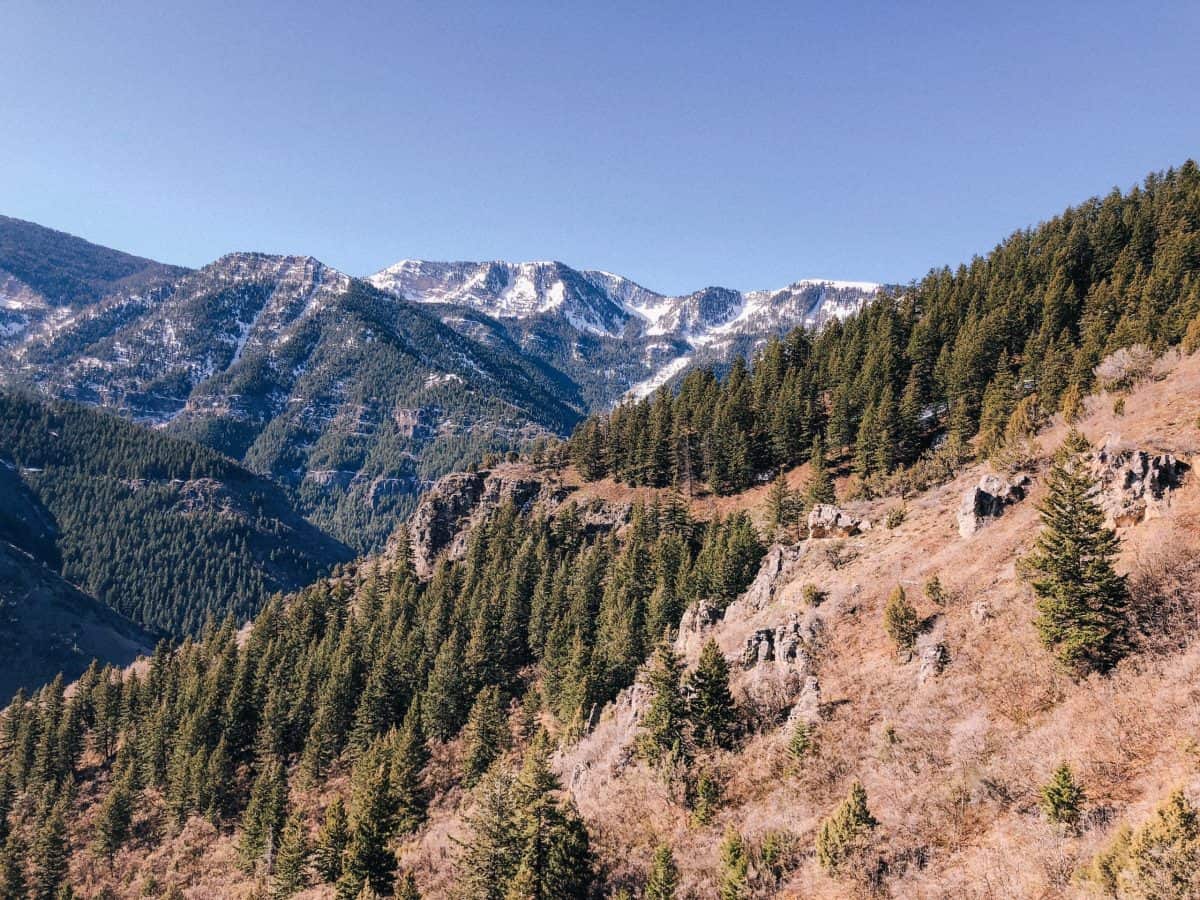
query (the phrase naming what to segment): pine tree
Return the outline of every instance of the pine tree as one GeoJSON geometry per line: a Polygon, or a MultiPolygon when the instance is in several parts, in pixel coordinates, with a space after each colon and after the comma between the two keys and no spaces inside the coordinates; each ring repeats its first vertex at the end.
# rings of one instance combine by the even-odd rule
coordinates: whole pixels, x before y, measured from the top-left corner
{"type": "Polygon", "coordinates": [[[884,609],[884,629],[901,653],[911,655],[914,647],[919,628],[919,618],[916,610],[908,600],[902,586],[898,585],[890,595],[884,609]]]}
{"type": "Polygon", "coordinates": [[[721,848],[721,854],[718,893],[720,900],[748,900],[750,893],[748,870],[749,866],[749,859],[744,840],[736,828],[731,825],[726,828],[721,848]]]}
{"type": "Polygon", "coordinates": [[[593,878],[593,862],[586,827],[570,801],[561,802],[556,795],[562,789],[548,762],[548,743],[543,732],[538,734],[531,744],[513,791],[515,807],[514,823],[521,842],[522,850],[516,872],[504,900],[585,900],[589,893],[593,878]]]}
{"type": "Polygon", "coordinates": [[[788,751],[793,760],[794,764],[798,767],[803,764],[804,760],[813,754],[816,748],[815,727],[812,723],[797,720],[788,743],[788,751]]]}
{"type": "Polygon", "coordinates": [[[656,849],[650,873],[643,892],[643,900],[674,900],[679,886],[679,873],[670,846],[663,844],[656,849]]]}
{"type": "Polygon", "coordinates": [[[718,747],[728,749],[733,743],[737,714],[736,706],[729,688],[729,667],[714,639],[710,638],[703,646],[696,670],[688,677],[688,720],[691,725],[693,738],[698,746],[707,748],[718,747]]]}
{"type": "Polygon", "coordinates": [[[411,872],[406,872],[398,881],[395,895],[397,900],[422,900],[415,878],[411,872]]]}
{"type": "Polygon", "coordinates": [[[464,842],[458,862],[459,888],[468,900],[503,900],[507,886],[515,874],[521,858],[522,848],[515,824],[516,806],[512,776],[494,765],[475,787],[472,807],[466,817],[468,836],[464,842]]]}
{"type": "Polygon", "coordinates": [[[378,738],[356,762],[352,777],[351,791],[350,838],[344,860],[344,870],[338,882],[337,891],[339,898],[354,898],[365,886],[384,896],[392,894],[398,860],[387,845],[395,829],[395,809],[391,781],[391,764],[387,738],[378,738]]]}
{"type": "Polygon", "coordinates": [[[814,439],[810,459],[810,473],[806,491],[806,501],[810,507],[820,504],[836,504],[836,495],[833,481],[828,470],[823,443],[819,436],[814,439]]]}
{"type": "Polygon", "coordinates": [[[1034,550],[1026,562],[1033,574],[1032,585],[1038,598],[1035,625],[1044,644],[1068,670],[1078,675],[1110,669],[1127,650],[1127,591],[1124,579],[1112,568],[1119,546],[1115,533],[1104,526],[1104,514],[1094,499],[1095,486],[1086,470],[1086,454],[1090,447],[1079,431],[1070,432],[1055,457],[1047,479],[1048,494],[1040,506],[1043,527],[1034,550]]]}
{"type": "Polygon", "coordinates": [[[26,848],[18,833],[14,831],[8,835],[0,856],[0,897],[4,900],[23,900],[30,895],[27,877],[26,848]]]}
{"type": "Polygon", "coordinates": [[[105,858],[111,863],[116,852],[123,845],[129,834],[132,822],[133,806],[133,790],[130,776],[124,774],[114,782],[100,808],[97,819],[94,847],[96,853],[105,858]]]}
{"type": "Polygon", "coordinates": [[[683,664],[665,637],[657,646],[648,676],[648,682],[652,695],[649,706],[642,718],[636,744],[639,755],[653,766],[662,766],[676,760],[687,760],[688,751],[683,732],[687,719],[687,704],[681,686],[683,664]]]}
{"type": "Polygon", "coordinates": [[[66,884],[68,869],[69,851],[65,818],[67,805],[64,798],[53,805],[38,830],[31,848],[32,872],[29,882],[30,896],[35,900],[57,900],[60,891],[66,884]]]}
{"type": "Polygon", "coordinates": [[[1086,798],[1083,790],[1076,781],[1070,767],[1063,762],[1054,772],[1050,782],[1043,786],[1040,792],[1040,805],[1047,818],[1052,822],[1073,828],[1078,825],[1086,798]]]}
{"type": "Polygon", "coordinates": [[[773,481],[767,496],[767,521],[770,535],[778,535],[784,533],[794,525],[798,515],[797,499],[788,485],[785,471],[781,469],[777,476],[773,481]]]}
{"type": "Polygon", "coordinates": [[[509,738],[508,727],[501,708],[499,686],[492,685],[480,691],[473,705],[464,730],[465,746],[463,756],[463,781],[468,786],[473,786],[501,753],[506,749],[509,738]]]}
{"type": "Polygon", "coordinates": [[[242,864],[247,870],[252,870],[259,859],[265,856],[267,871],[271,869],[280,834],[286,818],[287,786],[284,768],[278,760],[272,759],[264,764],[254,783],[242,823],[242,835],[239,844],[239,853],[242,864]]]}
{"type": "Polygon", "coordinates": [[[430,756],[425,734],[422,725],[421,700],[414,699],[406,715],[401,729],[392,742],[392,759],[390,777],[394,803],[395,828],[398,833],[407,834],[418,829],[427,817],[428,797],[422,774],[430,756]]]}
{"type": "Polygon", "coordinates": [[[871,814],[867,804],[867,796],[863,786],[855,781],[846,799],[831,816],[821,822],[816,843],[817,857],[821,866],[831,873],[839,873],[854,859],[860,856],[869,849],[871,836],[878,823],[871,814]]]}
{"type": "Polygon", "coordinates": [[[289,816],[284,826],[271,883],[271,900],[285,900],[304,889],[308,882],[306,869],[308,861],[309,849],[302,820],[297,814],[289,816]]]}
{"type": "Polygon", "coordinates": [[[324,822],[319,832],[314,853],[315,868],[323,881],[327,883],[335,883],[344,872],[344,856],[350,840],[348,818],[343,800],[339,797],[334,799],[326,810],[324,822]]]}

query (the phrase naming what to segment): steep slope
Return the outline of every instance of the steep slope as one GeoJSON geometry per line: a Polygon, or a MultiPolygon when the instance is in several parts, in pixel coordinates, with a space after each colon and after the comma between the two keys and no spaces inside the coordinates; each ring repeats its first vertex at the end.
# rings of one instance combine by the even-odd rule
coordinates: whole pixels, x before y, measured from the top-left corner
{"type": "MultiPolygon", "coordinates": [[[[684,296],[670,297],[649,290],[624,277],[607,272],[573,269],[559,262],[510,263],[498,261],[482,263],[403,260],[371,276],[370,281],[382,289],[414,301],[469,309],[498,319],[525,351],[572,375],[594,409],[606,406],[629,390],[642,397],[697,362],[724,367],[735,355],[747,353],[771,335],[779,335],[799,325],[817,327],[829,319],[849,316],[880,291],[880,284],[803,280],[776,291],[741,292],[713,286],[684,296]]],[[[452,314],[442,313],[448,324],[453,324],[452,314]]]]}
{"type": "Polygon", "coordinates": [[[10,697],[17,689],[34,690],[61,672],[68,681],[78,678],[94,658],[123,667],[153,649],[154,636],[66,582],[56,573],[62,564],[56,541],[58,534],[53,518],[12,468],[0,460],[0,609],[0,690],[10,697]]]}
{"type": "Polygon", "coordinates": [[[36,503],[9,503],[0,518],[0,536],[38,554],[41,560],[118,612],[146,626],[176,634],[198,631],[208,617],[250,618],[270,593],[295,589],[351,557],[351,551],[299,517],[278,487],[206,449],[84,407],[0,393],[0,460],[11,496],[36,499],[36,503]]]}
{"type": "MultiPolygon", "coordinates": [[[[1192,748],[1200,719],[1200,607],[1200,483],[1191,474],[1120,529],[1120,569],[1130,572],[1134,603],[1157,623],[1137,637],[1143,649],[1111,675],[1075,680],[1059,668],[1037,637],[1032,593],[1018,566],[1037,533],[1047,459],[1067,431],[1060,422],[1039,436],[1031,491],[963,538],[960,510],[989,468],[971,465],[951,482],[914,497],[847,504],[848,517],[876,525],[845,537],[815,538],[771,550],[755,584],[715,622],[686,618],[676,645],[692,667],[705,640],[714,639],[731,664],[733,688],[757,732],[734,751],[718,751],[703,761],[721,786],[720,810],[706,826],[692,823],[660,776],[631,760],[628,751],[650,696],[643,685],[623,695],[578,746],[563,753],[557,766],[589,822],[603,823],[600,840],[618,881],[641,884],[656,844],[672,845],[686,896],[712,896],[720,872],[719,847],[726,827],[739,829],[755,861],[774,851],[778,865],[756,867],[755,896],[840,897],[870,892],[853,871],[831,878],[812,852],[819,826],[859,779],[878,824],[871,835],[870,858],[879,861],[880,891],[896,897],[1107,897],[1101,886],[1077,878],[1123,824],[1142,825],[1175,787],[1197,800],[1200,784],[1192,748]],[[1064,829],[1044,819],[1038,792],[1061,762],[1068,762],[1088,795],[1080,828],[1064,829]],[[899,584],[921,617],[914,655],[898,654],[884,627],[884,602],[899,584]],[[799,760],[788,749],[798,723],[811,728],[812,748],[799,760]],[[944,593],[940,604],[926,596],[924,586],[936,575],[944,593]],[[906,515],[894,529],[882,526],[888,510],[902,506],[906,515]]],[[[1200,356],[1191,356],[1158,383],[1145,383],[1125,398],[1123,415],[1114,414],[1111,395],[1089,400],[1079,426],[1095,447],[1195,462],[1200,458],[1200,356]]],[[[1101,500],[1117,509],[1138,484],[1123,473],[1102,486],[1101,500]]]]}

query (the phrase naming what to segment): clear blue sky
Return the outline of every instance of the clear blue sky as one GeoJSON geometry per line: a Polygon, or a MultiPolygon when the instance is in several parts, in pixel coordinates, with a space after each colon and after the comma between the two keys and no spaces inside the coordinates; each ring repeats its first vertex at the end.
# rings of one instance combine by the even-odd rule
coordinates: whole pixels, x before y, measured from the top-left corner
{"type": "Polygon", "coordinates": [[[557,259],[626,274],[657,290],[676,292],[716,283],[738,288],[774,287],[803,276],[902,281],[987,250],[1013,229],[1045,219],[1068,205],[1200,154],[1200,3],[893,3],[865,3],[558,3],[238,2],[7,0],[1,4],[0,211],[165,261],[197,266],[235,248],[309,253],[353,274],[367,274],[397,259],[557,259]]]}

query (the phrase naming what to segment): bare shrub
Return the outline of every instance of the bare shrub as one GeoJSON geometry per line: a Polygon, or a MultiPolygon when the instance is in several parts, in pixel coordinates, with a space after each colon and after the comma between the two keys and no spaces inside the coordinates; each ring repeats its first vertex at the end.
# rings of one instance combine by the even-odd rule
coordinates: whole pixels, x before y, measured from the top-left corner
{"type": "Polygon", "coordinates": [[[1159,550],[1141,557],[1128,580],[1130,599],[1130,615],[1136,640],[1142,649],[1154,652],[1169,652],[1186,647],[1200,629],[1200,552],[1196,548],[1175,546],[1159,550]]]}
{"type": "Polygon", "coordinates": [[[1136,344],[1126,348],[1121,348],[1106,357],[1095,369],[1096,378],[1103,389],[1110,391],[1127,390],[1151,375],[1155,359],[1154,353],[1144,345],[1136,344]]]}

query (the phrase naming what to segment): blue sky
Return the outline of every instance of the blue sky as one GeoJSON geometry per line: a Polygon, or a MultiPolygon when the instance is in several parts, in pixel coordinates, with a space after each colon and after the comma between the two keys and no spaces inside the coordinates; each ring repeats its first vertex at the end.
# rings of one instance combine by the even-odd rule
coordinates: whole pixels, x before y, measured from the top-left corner
{"type": "Polygon", "coordinates": [[[599,3],[193,2],[6,0],[0,7],[5,60],[0,85],[0,211],[165,261],[197,266],[236,249],[309,253],[353,274],[366,274],[402,257],[545,259],[621,272],[656,290],[678,292],[713,283],[751,290],[809,276],[904,281],[987,250],[1012,230],[1048,218],[1067,205],[1200,155],[1200,3],[599,3]]]}

